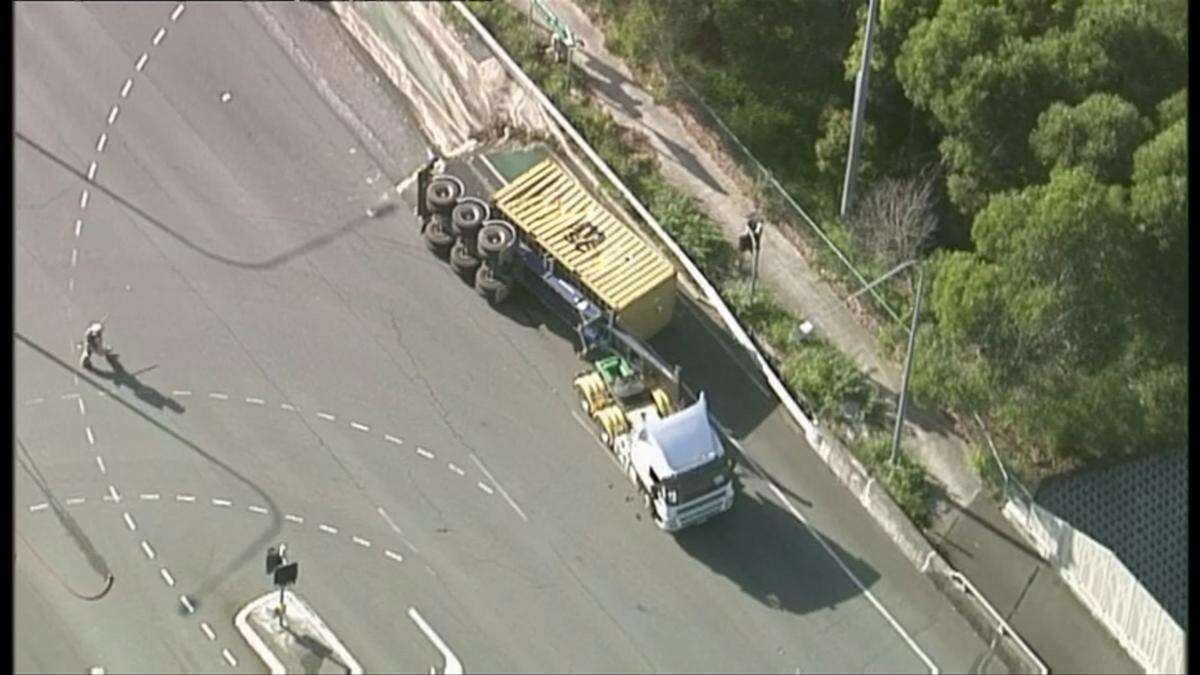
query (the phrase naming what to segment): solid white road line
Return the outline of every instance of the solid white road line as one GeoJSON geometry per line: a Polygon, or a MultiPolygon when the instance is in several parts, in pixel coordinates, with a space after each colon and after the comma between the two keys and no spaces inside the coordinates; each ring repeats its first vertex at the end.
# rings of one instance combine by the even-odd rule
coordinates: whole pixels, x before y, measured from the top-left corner
{"type": "Polygon", "coordinates": [[[443,671],[446,675],[462,675],[463,671],[462,665],[446,644],[420,615],[415,608],[411,607],[408,610],[408,616],[412,619],[443,656],[445,663],[443,671]]]}
{"type": "Polygon", "coordinates": [[[384,436],[385,440],[397,445],[403,445],[403,440],[385,433],[384,436]]]}
{"type": "Polygon", "coordinates": [[[169,586],[173,587],[175,584],[175,580],[166,568],[160,568],[160,575],[163,579],[165,583],[169,586]]]}
{"type": "Polygon", "coordinates": [[[124,512],[123,517],[130,531],[136,531],[137,527],[136,524],[131,516],[128,512],[124,512]]]}
{"type": "Polygon", "coordinates": [[[212,629],[207,622],[201,622],[200,627],[210,641],[215,641],[216,637],[215,633],[212,629]]]}
{"type": "Polygon", "coordinates": [[[493,476],[473,452],[469,454],[473,461],[500,493],[502,496],[524,521],[528,522],[529,520],[527,516],[515,501],[510,496],[500,483],[493,476]]]}
{"type": "Polygon", "coordinates": [[[150,560],[154,560],[156,556],[155,553],[149,543],[145,540],[140,540],[141,547],[145,554],[150,560]]]}

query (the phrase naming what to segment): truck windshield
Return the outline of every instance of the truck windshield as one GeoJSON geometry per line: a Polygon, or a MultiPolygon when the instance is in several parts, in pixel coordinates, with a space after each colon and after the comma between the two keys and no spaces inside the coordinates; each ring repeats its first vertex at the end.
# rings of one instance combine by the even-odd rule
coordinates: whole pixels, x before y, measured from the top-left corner
{"type": "Polygon", "coordinates": [[[676,504],[690,501],[721,487],[729,480],[729,470],[726,463],[726,457],[722,456],[704,464],[664,480],[663,487],[669,503],[676,504]]]}

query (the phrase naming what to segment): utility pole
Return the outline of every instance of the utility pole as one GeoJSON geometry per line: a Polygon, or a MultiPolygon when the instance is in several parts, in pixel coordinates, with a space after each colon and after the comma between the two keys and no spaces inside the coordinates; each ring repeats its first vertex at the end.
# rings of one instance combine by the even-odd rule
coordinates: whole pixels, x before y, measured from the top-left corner
{"type": "Polygon", "coordinates": [[[918,319],[923,287],[923,269],[918,267],[918,277],[916,295],[909,335],[905,365],[892,443],[891,454],[889,465],[894,467],[899,448],[900,436],[905,415],[907,392],[914,348],[915,344],[918,319]]]}
{"type": "Polygon", "coordinates": [[[861,141],[863,121],[867,101],[871,51],[874,28],[876,21],[878,0],[869,0],[863,52],[859,69],[855,79],[855,91],[850,144],[840,206],[840,216],[845,219],[852,206],[854,184],[857,172],[859,147],[861,141]]]}

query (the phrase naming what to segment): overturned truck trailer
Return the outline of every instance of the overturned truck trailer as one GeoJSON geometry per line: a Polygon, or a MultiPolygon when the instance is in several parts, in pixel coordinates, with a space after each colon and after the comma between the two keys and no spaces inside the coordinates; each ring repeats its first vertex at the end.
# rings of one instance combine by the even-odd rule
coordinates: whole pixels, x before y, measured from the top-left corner
{"type": "Polygon", "coordinates": [[[557,160],[550,157],[533,166],[486,199],[466,195],[462,180],[449,173],[433,173],[433,163],[418,176],[418,208],[424,240],[431,251],[448,258],[452,268],[492,304],[502,303],[519,283],[576,330],[579,352],[588,365],[573,380],[582,407],[598,427],[601,440],[643,498],[644,504],[660,528],[671,531],[702,522],[732,507],[733,499],[732,462],[710,424],[704,395],[686,406],[679,387],[677,370],[664,363],[644,342],[670,323],[676,295],[676,270],[669,260],[636,231],[598,203],[557,160]]]}

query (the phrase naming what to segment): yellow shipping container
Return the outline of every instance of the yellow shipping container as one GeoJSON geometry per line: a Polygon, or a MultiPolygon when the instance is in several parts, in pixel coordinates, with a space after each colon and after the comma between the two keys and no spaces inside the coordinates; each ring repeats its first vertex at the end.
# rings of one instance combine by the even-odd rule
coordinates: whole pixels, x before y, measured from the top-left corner
{"type": "Polygon", "coordinates": [[[558,275],[575,282],[598,304],[615,315],[617,323],[625,330],[643,339],[649,338],[669,323],[675,302],[676,270],[669,260],[637,232],[603,207],[554,158],[547,158],[495,193],[493,201],[513,224],[525,233],[527,242],[554,258],[558,275]]]}

